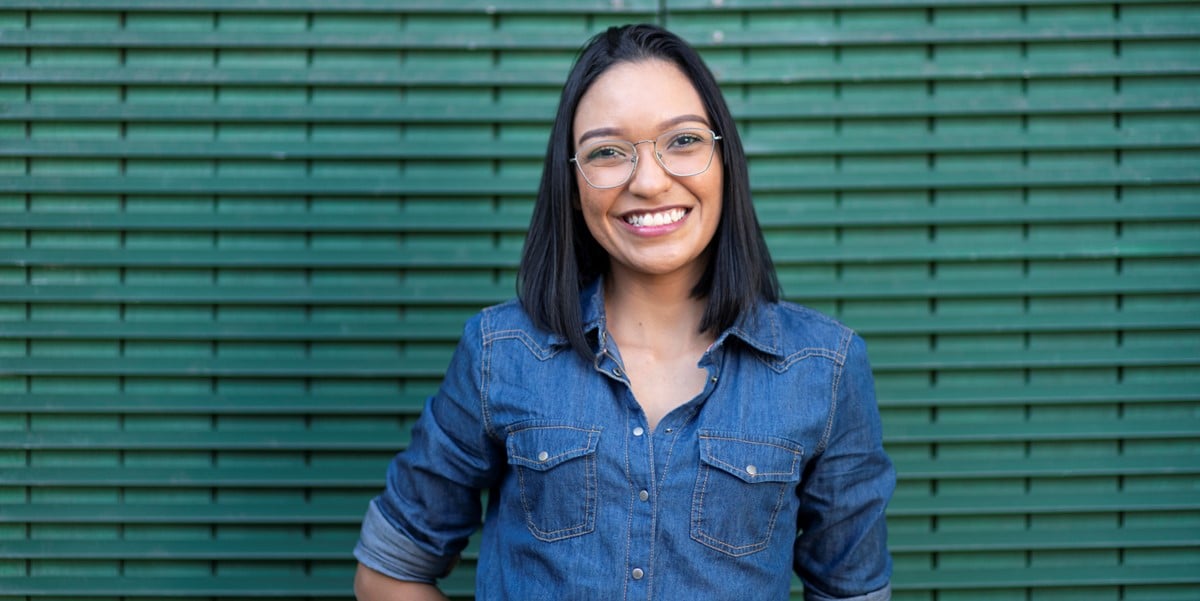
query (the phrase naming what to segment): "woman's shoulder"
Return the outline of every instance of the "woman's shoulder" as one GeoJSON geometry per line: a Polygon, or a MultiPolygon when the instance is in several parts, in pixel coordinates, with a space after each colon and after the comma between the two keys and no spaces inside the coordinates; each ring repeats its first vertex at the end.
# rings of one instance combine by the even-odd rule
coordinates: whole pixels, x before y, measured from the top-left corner
{"type": "Polygon", "coordinates": [[[467,321],[467,331],[477,332],[484,344],[500,340],[513,338],[523,340],[527,345],[546,350],[567,343],[562,337],[542,329],[531,319],[518,299],[514,298],[502,303],[486,307],[467,321]]]}
{"type": "Polygon", "coordinates": [[[823,350],[843,361],[850,346],[858,337],[855,331],[837,319],[815,309],[787,301],[777,301],[760,306],[755,321],[757,334],[775,348],[775,353],[786,357],[823,350]]]}

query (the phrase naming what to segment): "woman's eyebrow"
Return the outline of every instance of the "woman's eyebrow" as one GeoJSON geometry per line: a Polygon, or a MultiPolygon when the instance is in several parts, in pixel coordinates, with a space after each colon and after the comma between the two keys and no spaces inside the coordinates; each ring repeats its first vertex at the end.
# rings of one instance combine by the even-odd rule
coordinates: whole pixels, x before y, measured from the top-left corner
{"type": "MultiPolygon", "coordinates": [[[[705,124],[708,128],[708,120],[701,116],[693,114],[685,114],[667,120],[659,124],[659,129],[665,130],[683,123],[692,122],[697,122],[705,124]]],[[[581,135],[576,145],[582,145],[584,141],[596,137],[611,137],[623,135],[620,129],[608,127],[590,130],[581,135]]]]}

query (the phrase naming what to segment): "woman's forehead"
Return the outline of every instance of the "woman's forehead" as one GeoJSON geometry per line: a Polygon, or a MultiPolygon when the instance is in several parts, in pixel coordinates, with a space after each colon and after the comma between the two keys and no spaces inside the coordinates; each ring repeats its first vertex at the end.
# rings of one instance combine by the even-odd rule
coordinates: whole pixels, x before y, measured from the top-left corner
{"type": "Polygon", "coordinates": [[[589,131],[602,129],[609,134],[628,134],[654,132],[691,123],[708,125],[704,103],[694,84],[678,66],[665,61],[652,59],[638,62],[624,62],[613,65],[596,79],[577,105],[573,126],[573,139],[578,140],[589,131]]]}

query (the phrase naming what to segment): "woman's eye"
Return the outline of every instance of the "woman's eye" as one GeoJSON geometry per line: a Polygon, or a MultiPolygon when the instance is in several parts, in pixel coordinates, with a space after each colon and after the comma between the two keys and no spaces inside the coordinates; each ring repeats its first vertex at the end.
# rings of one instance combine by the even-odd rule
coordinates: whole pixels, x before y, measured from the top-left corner
{"type": "Polygon", "coordinates": [[[685,133],[672,138],[668,147],[672,149],[685,149],[703,142],[703,138],[696,134],[689,133],[685,133]]]}
{"type": "Polygon", "coordinates": [[[617,146],[601,146],[590,150],[586,155],[588,161],[611,161],[625,158],[625,152],[617,146]]]}

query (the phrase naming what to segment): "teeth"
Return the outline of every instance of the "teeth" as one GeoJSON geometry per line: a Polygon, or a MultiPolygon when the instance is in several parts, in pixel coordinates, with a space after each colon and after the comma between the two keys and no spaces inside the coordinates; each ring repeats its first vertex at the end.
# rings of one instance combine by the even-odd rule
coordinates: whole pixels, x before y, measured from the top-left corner
{"type": "Polygon", "coordinates": [[[634,215],[630,215],[625,218],[626,222],[637,227],[660,226],[671,224],[681,220],[686,214],[686,210],[677,208],[664,212],[634,215]]]}

